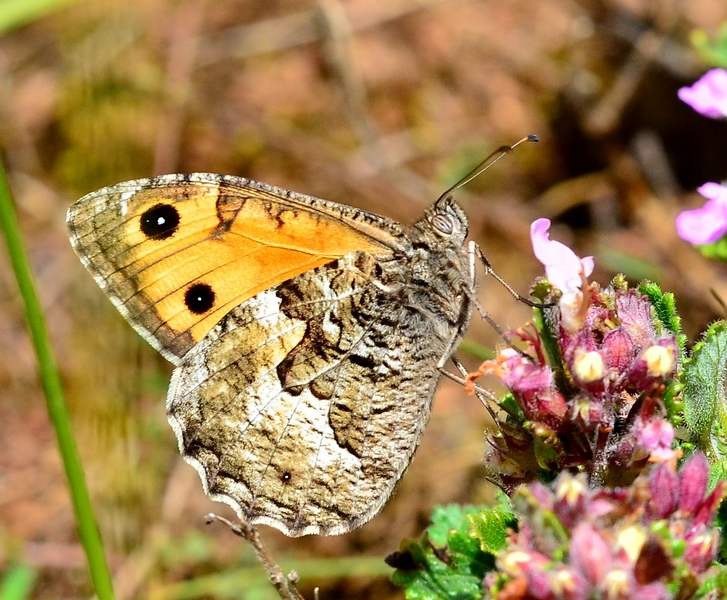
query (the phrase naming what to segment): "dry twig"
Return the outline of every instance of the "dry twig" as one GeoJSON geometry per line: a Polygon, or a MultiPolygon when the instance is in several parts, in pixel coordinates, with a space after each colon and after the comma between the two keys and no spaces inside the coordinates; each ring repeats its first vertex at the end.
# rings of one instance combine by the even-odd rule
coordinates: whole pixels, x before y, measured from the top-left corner
{"type": "Polygon", "coordinates": [[[286,600],[305,600],[294,585],[298,578],[297,573],[293,572],[286,576],[274,559],[263,542],[258,530],[252,525],[241,522],[235,524],[223,517],[211,513],[206,516],[206,522],[211,523],[215,521],[221,522],[228,526],[232,532],[248,541],[253,548],[260,562],[266,570],[270,581],[279,593],[280,597],[286,600]]]}

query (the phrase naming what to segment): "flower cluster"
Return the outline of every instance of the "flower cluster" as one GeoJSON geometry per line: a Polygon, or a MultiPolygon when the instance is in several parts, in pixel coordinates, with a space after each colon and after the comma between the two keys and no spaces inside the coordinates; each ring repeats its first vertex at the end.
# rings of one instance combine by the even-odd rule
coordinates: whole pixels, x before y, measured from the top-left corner
{"type": "MultiPolygon", "coordinates": [[[[716,182],[708,182],[698,188],[698,192],[708,200],[703,207],[681,212],[676,219],[676,225],[679,236],[686,241],[696,245],[712,244],[723,238],[727,232],[727,187],[716,182]]],[[[723,69],[711,69],[691,87],[681,88],[678,93],[680,99],[704,116],[711,118],[727,118],[727,72],[723,69]]]]}
{"type": "Polygon", "coordinates": [[[559,255],[558,261],[546,266],[550,283],[557,282],[561,294],[558,302],[542,310],[542,324],[521,329],[511,335],[525,346],[523,350],[510,347],[500,350],[496,359],[486,362],[470,379],[486,374],[495,374],[511,391],[498,414],[499,431],[491,438],[486,458],[492,477],[507,491],[539,474],[575,468],[586,472],[592,482],[611,485],[625,485],[631,482],[648,462],[671,460],[676,454],[671,448],[675,433],[666,418],[661,396],[676,368],[679,352],[675,334],[667,330],[653,314],[650,299],[618,280],[605,291],[595,284],[588,285],[586,276],[593,268],[592,259],[580,259],[567,247],[546,237],[549,223],[542,220],[533,224],[532,237],[537,256],[545,262],[549,256],[559,255]]]}
{"type": "Polygon", "coordinates": [[[518,489],[513,498],[513,505],[519,516],[518,531],[511,534],[509,544],[497,554],[496,569],[485,577],[485,585],[490,597],[502,599],[576,600],[594,598],[653,600],[676,598],[691,598],[710,574],[708,570],[717,555],[720,534],[712,525],[716,510],[726,491],[727,482],[721,481],[711,493],[707,493],[708,464],[703,454],[695,453],[677,474],[673,461],[662,462],[648,475],[642,474],[630,488],[610,489],[589,489],[584,477],[562,473],[555,482],[554,491],[539,482],[518,489]]]}

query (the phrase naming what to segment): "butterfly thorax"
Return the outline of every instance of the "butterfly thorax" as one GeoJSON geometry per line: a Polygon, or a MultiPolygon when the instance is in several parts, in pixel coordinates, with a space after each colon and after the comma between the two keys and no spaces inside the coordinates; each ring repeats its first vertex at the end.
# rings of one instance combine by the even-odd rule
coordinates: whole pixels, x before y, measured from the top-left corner
{"type": "Polygon", "coordinates": [[[408,258],[410,273],[407,289],[410,303],[429,316],[446,331],[447,337],[451,337],[452,327],[462,331],[469,322],[471,307],[469,299],[474,294],[474,283],[468,269],[468,257],[464,244],[468,231],[468,224],[464,211],[447,195],[433,205],[411,229],[412,254],[408,258]]]}

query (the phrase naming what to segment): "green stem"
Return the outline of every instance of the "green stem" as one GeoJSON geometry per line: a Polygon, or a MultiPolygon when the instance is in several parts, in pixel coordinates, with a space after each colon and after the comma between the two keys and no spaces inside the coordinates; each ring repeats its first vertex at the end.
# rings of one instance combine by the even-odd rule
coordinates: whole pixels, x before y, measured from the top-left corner
{"type": "Polygon", "coordinates": [[[56,433],[60,451],[67,477],[81,541],[85,551],[96,594],[99,600],[113,600],[114,594],[112,583],[99,531],[94,516],[82,466],[75,442],[57,368],[48,335],[41,306],[37,295],[29,261],[20,232],[19,225],[3,164],[0,159],[0,225],[5,235],[9,255],[24,305],[28,325],[38,362],[40,380],[45,394],[49,416],[56,433]]]}

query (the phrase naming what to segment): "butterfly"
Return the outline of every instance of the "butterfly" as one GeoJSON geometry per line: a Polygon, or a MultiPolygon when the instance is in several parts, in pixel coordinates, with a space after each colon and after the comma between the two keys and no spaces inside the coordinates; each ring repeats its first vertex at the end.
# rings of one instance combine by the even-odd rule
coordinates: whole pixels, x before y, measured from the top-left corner
{"type": "Polygon", "coordinates": [[[81,261],[120,312],[145,339],[175,366],[165,406],[183,458],[199,472],[206,494],[233,507],[243,522],[267,524],[290,536],[345,533],[365,523],[381,510],[410,462],[426,426],[443,364],[456,348],[471,318],[475,288],[466,215],[448,193],[442,196],[411,226],[372,213],[239,177],[198,173],[168,175],[122,183],[86,195],[69,208],[67,220],[72,245],[81,261]]]}

